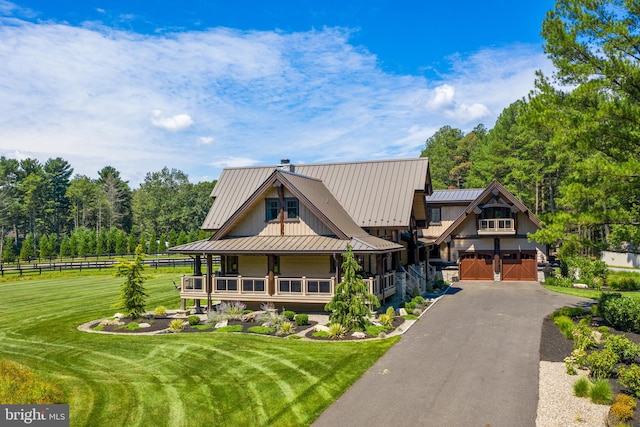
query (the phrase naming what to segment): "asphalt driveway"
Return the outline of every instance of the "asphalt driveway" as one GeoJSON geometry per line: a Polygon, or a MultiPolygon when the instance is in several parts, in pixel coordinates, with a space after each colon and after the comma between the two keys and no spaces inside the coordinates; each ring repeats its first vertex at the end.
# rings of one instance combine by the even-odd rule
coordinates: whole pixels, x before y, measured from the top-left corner
{"type": "Polygon", "coordinates": [[[459,282],[436,304],[360,379],[319,417],[313,426],[390,426],[394,425],[507,427],[522,426],[535,426],[537,404],[540,332],[543,318],[557,308],[567,305],[577,305],[588,300],[549,292],[536,282],[459,282]]]}

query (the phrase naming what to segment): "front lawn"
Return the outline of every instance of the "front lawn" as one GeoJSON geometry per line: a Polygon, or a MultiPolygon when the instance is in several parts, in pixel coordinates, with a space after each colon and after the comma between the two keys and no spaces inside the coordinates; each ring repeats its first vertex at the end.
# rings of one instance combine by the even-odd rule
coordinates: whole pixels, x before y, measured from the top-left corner
{"type": "MultiPolygon", "coordinates": [[[[77,331],[78,324],[112,315],[116,311],[109,306],[117,299],[122,278],[114,278],[108,273],[103,275],[50,277],[0,283],[0,357],[22,364],[60,384],[70,405],[71,426],[125,426],[279,425],[288,426],[308,425],[370,367],[398,338],[363,342],[323,343],[222,333],[170,334],[143,336],[91,334],[77,331]]],[[[170,308],[178,308],[179,297],[170,280],[178,280],[180,273],[148,272],[156,276],[145,284],[149,295],[147,309],[151,310],[160,305],[170,308]]]]}
{"type": "MultiPolygon", "coordinates": [[[[554,292],[587,298],[594,299],[598,299],[602,292],[594,289],[583,289],[568,287],[554,286],[543,284],[544,288],[545,288],[554,292]]],[[[640,291],[634,291],[630,292],[623,292],[624,295],[632,298],[640,300],[640,291]]],[[[619,292],[617,291],[604,291],[607,292],[619,292]]]]}

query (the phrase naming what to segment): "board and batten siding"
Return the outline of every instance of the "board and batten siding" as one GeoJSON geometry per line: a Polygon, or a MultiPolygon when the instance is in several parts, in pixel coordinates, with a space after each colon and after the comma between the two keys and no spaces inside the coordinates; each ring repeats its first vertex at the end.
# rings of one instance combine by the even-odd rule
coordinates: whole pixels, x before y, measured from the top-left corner
{"type": "Polygon", "coordinates": [[[333,276],[336,274],[330,272],[330,264],[332,259],[330,255],[316,255],[312,256],[280,256],[280,277],[300,277],[305,276],[311,278],[328,278],[333,276]]]}
{"type": "Polygon", "coordinates": [[[268,257],[263,255],[264,256],[239,256],[238,261],[238,271],[239,275],[247,277],[265,277],[268,273],[268,257]]]}
{"type": "MultiPolygon", "coordinates": [[[[269,191],[265,197],[255,205],[253,209],[237,224],[229,234],[229,236],[250,236],[257,235],[261,236],[276,235],[280,235],[280,225],[279,221],[265,222],[266,211],[265,202],[265,198],[278,198],[277,188],[269,191]]],[[[314,215],[301,203],[299,203],[299,218],[296,220],[285,220],[284,229],[284,235],[290,235],[300,236],[311,235],[332,235],[331,230],[314,215]]],[[[287,191],[285,191],[285,198],[294,197],[287,191]]]]}

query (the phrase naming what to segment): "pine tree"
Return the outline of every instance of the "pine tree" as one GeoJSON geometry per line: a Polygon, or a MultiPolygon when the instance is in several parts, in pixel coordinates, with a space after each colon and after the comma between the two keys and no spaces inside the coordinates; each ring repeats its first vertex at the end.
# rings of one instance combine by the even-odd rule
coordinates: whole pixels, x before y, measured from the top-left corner
{"type": "Polygon", "coordinates": [[[33,248],[34,244],[34,239],[32,234],[28,234],[22,244],[20,252],[20,259],[24,261],[29,261],[35,257],[35,252],[33,248]]]}
{"type": "Polygon", "coordinates": [[[144,313],[145,309],[145,299],[148,296],[143,285],[146,278],[143,276],[144,266],[143,262],[144,256],[142,245],[137,245],[134,260],[130,261],[123,258],[117,258],[118,263],[113,266],[117,268],[116,277],[125,277],[125,282],[121,285],[120,292],[120,299],[112,306],[124,312],[124,314],[132,318],[138,317],[144,313]]]}
{"type": "Polygon", "coordinates": [[[353,253],[352,247],[347,244],[347,249],[343,256],[344,261],[342,265],[343,273],[343,279],[336,287],[335,294],[329,303],[326,304],[325,310],[330,312],[330,319],[331,323],[338,323],[344,326],[348,330],[364,330],[366,326],[367,322],[366,318],[369,313],[371,308],[377,308],[380,304],[376,296],[368,292],[367,286],[360,275],[356,273],[363,268],[357,262],[353,253]]]}
{"type": "Polygon", "coordinates": [[[8,236],[5,240],[2,256],[3,260],[3,262],[14,262],[16,258],[13,239],[12,239],[8,236]]]}

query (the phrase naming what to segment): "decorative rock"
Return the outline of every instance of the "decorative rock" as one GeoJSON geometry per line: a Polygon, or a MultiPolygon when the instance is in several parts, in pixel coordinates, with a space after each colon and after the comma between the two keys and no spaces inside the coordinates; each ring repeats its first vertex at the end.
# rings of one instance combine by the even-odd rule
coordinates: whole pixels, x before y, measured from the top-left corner
{"type": "Polygon", "coordinates": [[[374,319],[370,319],[371,323],[376,326],[382,326],[382,325],[378,320],[374,319]]]}
{"type": "Polygon", "coordinates": [[[352,333],[352,337],[360,339],[362,339],[366,337],[366,334],[363,332],[357,331],[352,333]]]}
{"type": "Polygon", "coordinates": [[[144,323],[139,323],[139,328],[149,328],[151,325],[149,323],[143,322],[144,323]]]}
{"type": "Polygon", "coordinates": [[[572,285],[573,288],[586,289],[588,288],[588,285],[586,284],[580,283],[576,283],[572,285]]]}
{"type": "Polygon", "coordinates": [[[104,321],[103,319],[100,323],[101,326],[109,326],[118,325],[121,323],[117,320],[113,320],[105,319],[104,321]]]}
{"type": "Polygon", "coordinates": [[[218,328],[219,328],[223,327],[228,326],[228,321],[226,320],[223,321],[219,322],[215,325],[216,330],[218,328]]]}
{"type": "Polygon", "coordinates": [[[321,331],[328,332],[329,330],[329,328],[327,326],[318,324],[313,327],[314,331],[321,331]]]}
{"type": "Polygon", "coordinates": [[[241,321],[244,322],[250,322],[254,321],[259,314],[264,314],[264,312],[253,311],[255,312],[248,313],[242,316],[241,321]]]}
{"type": "Polygon", "coordinates": [[[117,312],[119,313],[115,313],[113,317],[117,319],[120,319],[125,317],[125,315],[121,313],[117,312]]]}
{"type": "Polygon", "coordinates": [[[400,308],[399,311],[400,316],[406,316],[408,314],[406,310],[404,309],[406,308],[400,308]]]}

